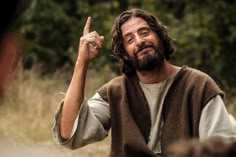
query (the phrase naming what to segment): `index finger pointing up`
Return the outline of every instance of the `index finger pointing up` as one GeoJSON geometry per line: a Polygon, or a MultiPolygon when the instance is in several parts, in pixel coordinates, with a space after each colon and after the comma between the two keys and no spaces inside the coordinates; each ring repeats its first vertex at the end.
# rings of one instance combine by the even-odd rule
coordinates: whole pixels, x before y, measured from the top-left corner
{"type": "Polygon", "coordinates": [[[85,35],[89,33],[90,26],[91,22],[91,17],[88,17],[88,18],[84,27],[83,35],[85,35]]]}

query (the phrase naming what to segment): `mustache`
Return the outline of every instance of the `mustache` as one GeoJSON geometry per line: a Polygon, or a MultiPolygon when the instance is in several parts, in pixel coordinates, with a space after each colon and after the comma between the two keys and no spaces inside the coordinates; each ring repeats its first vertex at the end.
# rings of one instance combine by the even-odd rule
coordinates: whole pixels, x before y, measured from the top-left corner
{"type": "Polygon", "coordinates": [[[147,43],[143,43],[139,46],[138,47],[138,48],[136,52],[134,53],[135,55],[142,51],[143,49],[151,47],[151,48],[156,49],[154,45],[152,43],[146,44],[147,43]]]}

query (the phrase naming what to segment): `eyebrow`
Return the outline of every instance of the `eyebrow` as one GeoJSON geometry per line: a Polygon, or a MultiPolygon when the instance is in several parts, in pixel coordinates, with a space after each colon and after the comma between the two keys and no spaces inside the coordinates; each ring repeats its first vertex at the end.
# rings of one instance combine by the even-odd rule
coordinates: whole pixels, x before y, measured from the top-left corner
{"type": "MultiPolygon", "coordinates": [[[[139,31],[147,29],[151,29],[151,28],[147,26],[143,26],[137,29],[138,33],[139,31]]],[[[127,33],[122,37],[124,38],[132,34],[133,33],[129,32],[127,33]]]]}

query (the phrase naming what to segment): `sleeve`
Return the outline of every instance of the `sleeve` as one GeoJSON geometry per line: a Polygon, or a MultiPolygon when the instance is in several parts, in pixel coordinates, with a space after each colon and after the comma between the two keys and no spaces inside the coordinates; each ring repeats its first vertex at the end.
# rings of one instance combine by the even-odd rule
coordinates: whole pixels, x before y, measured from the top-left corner
{"type": "Polygon", "coordinates": [[[96,93],[92,98],[87,101],[85,99],[83,102],[77,118],[74,123],[73,129],[71,134],[71,138],[67,140],[63,140],[60,134],[60,120],[62,111],[63,103],[63,101],[60,105],[55,115],[55,122],[53,128],[54,137],[55,137],[58,143],[62,145],[71,149],[76,149],[86,145],[90,143],[95,142],[102,140],[106,137],[108,136],[108,132],[110,128],[109,121],[110,121],[109,108],[108,104],[104,101],[102,99],[98,93],[96,93]]]}
{"type": "Polygon", "coordinates": [[[218,96],[213,97],[203,109],[200,120],[199,129],[199,136],[200,140],[201,140],[214,136],[219,136],[227,138],[231,138],[236,140],[236,129],[227,111],[223,101],[220,95],[216,95],[218,96]]]}

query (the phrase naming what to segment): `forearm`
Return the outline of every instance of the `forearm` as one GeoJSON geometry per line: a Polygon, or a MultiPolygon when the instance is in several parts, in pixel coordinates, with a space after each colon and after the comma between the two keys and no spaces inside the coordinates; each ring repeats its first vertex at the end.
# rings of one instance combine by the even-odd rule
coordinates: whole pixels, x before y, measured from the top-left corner
{"type": "Polygon", "coordinates": [[[84,98],[84,94],[85,82],[88,65],[98,54],[100,49],[101,49],[103,40],[104,40],[104,37],[99,35],[96,31],[90,32],[89,31],[90,26],[91,22],[91,17],[88,17],[87,21],[85,25],[83,35],[80,39],[77,62],[76,63],[72,79],[68,89],[66,95],[62,112],[62,114],[60,126],[60,130],[62,138],[67,139],[71,138],[70,137],[73,126],[73,124],[79,112],[81,104],[84,98]],[[94,47],[91,43],[95,43],[94,47]]]}
{"type": "Polygon", "coordinates": [[[72,79],[66,94],[63,107],[60,125],[60,130],[62,138],[67,139],[71,138],[70,137],[74,122],[79,112],[82,101],[83,103],[84,95],[85,82],[87,70],[88,65],[78,62],[77,63],[75,66],[75,67],[72,79]]]}

